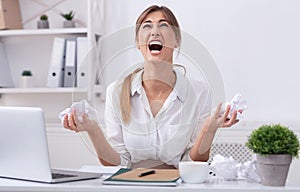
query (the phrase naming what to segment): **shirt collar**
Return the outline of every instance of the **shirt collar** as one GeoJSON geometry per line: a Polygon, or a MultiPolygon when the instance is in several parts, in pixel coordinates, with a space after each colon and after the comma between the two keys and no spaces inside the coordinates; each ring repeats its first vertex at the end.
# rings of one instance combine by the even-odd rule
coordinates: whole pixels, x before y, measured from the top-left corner
{"type": "Polygon", "coordinates": [[[185,101],[186,97],[187,97],[188,87],[188,80],[181,71],[176,68],[175,67],[174,71],[176,74],[176,81],[175,86],[173,90],[176,94],[180,100],[185,101]]]}
{"type": "Polygon", "coordinates": [[[142,75],[144,70],[140,70],[140,71],[136,73],[132,81],[131,86],[131,96],[133,96],[136,92],[140,94],[142,93],[142,88],[143,90],[142,83],[142,75]]]}
{"type": "MultiPolygon", "coordinates": [[[[176,82],[173,91],[180,100],[185,101],[187,94],[188,85],[188,81],[187,79],[181,71],[175,68],[174,71],[176,74],[176,82]]],[[[142,86],[142,75],[144,70],[140,70],[142,71],[137,72],[134,77],[131,84],[131,96],[132,96],[136,93],[141,94],[142,92],[143,87],[142,86]]]]}

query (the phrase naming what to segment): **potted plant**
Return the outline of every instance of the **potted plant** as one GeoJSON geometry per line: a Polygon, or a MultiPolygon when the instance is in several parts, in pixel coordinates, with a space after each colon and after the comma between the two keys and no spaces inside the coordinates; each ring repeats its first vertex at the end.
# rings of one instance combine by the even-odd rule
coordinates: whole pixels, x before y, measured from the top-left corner
{"type": "Polygon", "coordinates": [[[44,14],[45,15],[41,15],[40,18],[40,20],[38,20],[37,25],[37,27],[38,29],[49,28],[48,16],[44,14]]]}
{"type": "Polygon", "coordinates": [[[23,71],[20,78],[19,85],[22,88],[30,88],[34,87],[34,78],[32,72],[29,70],[23,70],[23,71]]]}
{"type": "Polygon", "coordinates": [[[288,176],[289,167],[293,157],[298,158],[298,154],[300,149],[299,145],[299,141],[296,135],[293,131],[286,127],[279,124],[275,124],[273,125],[263,125],[257,129],[252,132],[247,141],[246,145],[252,152],[256,153],[257,161],[257,166],[258,172],[261,178],[263,185],[280,186],[284,186],[286,182],[287,174],[288,176]]]}
{"type": "Polygon", "coordinates": [[[70,28],[75,27],[75,21],[74,23],[73,19],[75,15],[76,14],[72,11],[68,12],[70,13],[64,13],[66,14],[61,13],[61,16],[66,19],[65,20],[63,23],[63,27],[66,28],[70,28]]]}

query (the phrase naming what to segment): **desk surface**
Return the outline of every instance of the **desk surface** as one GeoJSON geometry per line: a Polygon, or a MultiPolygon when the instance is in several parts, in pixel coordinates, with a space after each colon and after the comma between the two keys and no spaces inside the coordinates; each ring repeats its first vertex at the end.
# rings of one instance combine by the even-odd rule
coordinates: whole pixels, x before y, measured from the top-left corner
{"type": "Polygon", "coordinates": [[[187,184],[183,183],[176,187],[160,187],[132,186],[120,186],[102,185],[102,179],[97,179],[82,181],[64,183],[56,184],[47,184],[32,182],[0,178],[0,191],[7,191],[24,192],[31,191],[29,192],[41,191],[45,192],[56,191],[66,191],[87,192],[91,192],[95,191],[100,192],[115,192],[119,191],[126,192],[141,192],[139,191],[148,192],[153,192],[154,188],[156,192],[174,191],[197,192],[201,191],[220,192],[228,192],[241,191],[245,192],[264,191],[268,192],[279,191],[300,191],[300,187],[289,185],[282,187],[276,187],[264,186],[260,184],[256,183],[248,183],[244,181],[240,181],[224,182],[216,184],[187,184]]]}

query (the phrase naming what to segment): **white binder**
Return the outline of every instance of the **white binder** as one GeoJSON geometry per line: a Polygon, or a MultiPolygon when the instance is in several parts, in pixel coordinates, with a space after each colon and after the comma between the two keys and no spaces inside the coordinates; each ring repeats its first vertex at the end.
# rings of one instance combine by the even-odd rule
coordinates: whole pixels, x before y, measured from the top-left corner
{"type": "Polygon", "coordinates": [[[55,37],[53,43],[51,59],[49,68],[47,84],[48,87],[62,87],[63,85],[64,68],[65,58],[65,39],[63,38],[55,37]]]}
{"type": "Polygon", "coordinates": [[[78,37],[77,40],[77,87],[86,88],[88,87],[88,66],[89,61],[88,56],[88,38],[86,37],[78,37]]]}
{"type": "Polygon", "coordinates": [[[4,45],[1,41],[0,44],[0,88],[3,87],[14,87],[13,81],[11,75],[10,67],[9,66],[5,49],[4,45]]]}
{"type": "Polygon", "coordinates": [[[66,45],[66,58],[65,62],[64,79],[64,87],[76,87],[76,40],[67,40],[66,45]]]}

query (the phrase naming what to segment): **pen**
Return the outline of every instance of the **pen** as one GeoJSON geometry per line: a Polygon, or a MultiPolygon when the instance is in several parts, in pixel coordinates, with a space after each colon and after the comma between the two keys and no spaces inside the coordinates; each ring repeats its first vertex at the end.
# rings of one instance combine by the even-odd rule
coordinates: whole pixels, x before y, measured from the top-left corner
{"type": "Polygon", "coordinates": [[[151,174],[155,174],[155,170],[151,170],[149,171],[138,174],[140,175],[137,176],[141,177],[146,176],[151,174]]]}

